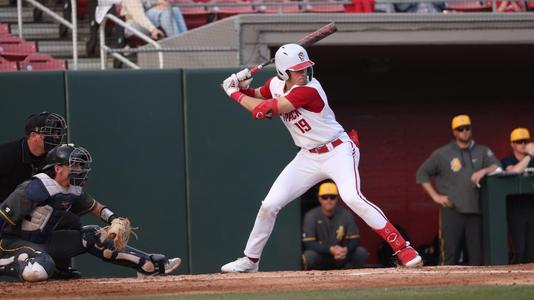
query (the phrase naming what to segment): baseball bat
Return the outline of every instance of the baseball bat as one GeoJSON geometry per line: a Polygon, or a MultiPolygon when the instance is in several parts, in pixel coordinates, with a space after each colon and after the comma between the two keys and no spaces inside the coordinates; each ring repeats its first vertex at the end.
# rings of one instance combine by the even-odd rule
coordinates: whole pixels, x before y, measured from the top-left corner
{"type": "MultiPolygon", "coordinates": [[[[328,24],[305,36],[295,43],[300,45],[305,48],[306,48],[314,44],[337,31],[337,28],[334,22],[328,24]]],[[[251,74],[254,74],[263,68],[275,62],[275,58],[274,57],[269,60],[255,67],[250,70],[251,74]]]]}

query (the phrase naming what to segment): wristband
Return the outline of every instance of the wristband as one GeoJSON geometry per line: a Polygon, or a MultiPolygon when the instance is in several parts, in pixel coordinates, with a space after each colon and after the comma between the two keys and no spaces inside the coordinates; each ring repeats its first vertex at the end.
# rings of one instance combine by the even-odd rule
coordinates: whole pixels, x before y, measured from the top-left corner
{"type": "Polygon", "coordinates": [[[246,95],[243,93],[239,91],[232,93],[230,96],[233,100],[240,104],[242,100],[246,95]]]}
{"type": "Polygon", "coordinates": [[[112,220],[116,218],[116,214],[107,207],[105,207],[101,209],[100,214],[100,218],[105,222],[109,224],[110,224],[112,220]]]}
{"type": "Polygon", "coordinates": [[[255,90],[256,89],[248,87],[250,88],[246,89],[241,89],[240,91],[246,95],[252,97],[256,96],[255,95],[255,90]]]}

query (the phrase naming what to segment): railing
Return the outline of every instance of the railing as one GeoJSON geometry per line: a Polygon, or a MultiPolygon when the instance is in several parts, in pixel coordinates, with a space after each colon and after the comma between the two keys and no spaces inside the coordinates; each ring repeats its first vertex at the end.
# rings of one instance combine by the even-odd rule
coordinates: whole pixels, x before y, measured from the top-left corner
{"type": "MultiPolygon", "coordinates": [[[[26,0],[26,1],[42,11],[53,18],[60,23],[72,30],[72,37],[73,69],[76,70],[78,69],[78,40],[77,13],[76,0],[70,0],[71,4],[71,17],[72,21],[70,22],[57,14],[45,6],[38,2],[34,0],[26,0]]],[[[19,37],[23,38],[22,6],[22,0],[17,0],[17,12],[19,33],[19,37]]]]}
{"type": "MultiPolygon", "coordinates": [[[[129,30],[136,36],[155,47],[158,54],[159,68],[163,69],[164,65],[162,48],[159,43],[153,40],[149,37],[130,25],[125,22],[119,18],[111,14],[106,14],[101,23],[99,29],[100,51],[101,65],[101,69],[104,70],[106,69],[107,53],[110,53],[113,57],[134,69],[139,69],[139,66],[128,59],[123,55],[119,53],[113,49],[105,45],[105,28],[107,20],[111,20],[116,24],[121,26],[129,30]]],[[[120,49],[120,51],[125,51],[124,49],[120,49]]]]}

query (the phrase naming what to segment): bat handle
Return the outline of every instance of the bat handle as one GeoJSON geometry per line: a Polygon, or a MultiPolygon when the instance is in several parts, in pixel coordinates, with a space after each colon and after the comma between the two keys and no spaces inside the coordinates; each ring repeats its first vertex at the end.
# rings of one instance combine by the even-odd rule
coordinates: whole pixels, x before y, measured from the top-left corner
{"type": "Polygon", "coordinates": [[[252,74],[255,74],[257,72],[264,67],[262,66],[264,65],[259,65],[255,67],[250,70],[251,75],[252,74]]]}

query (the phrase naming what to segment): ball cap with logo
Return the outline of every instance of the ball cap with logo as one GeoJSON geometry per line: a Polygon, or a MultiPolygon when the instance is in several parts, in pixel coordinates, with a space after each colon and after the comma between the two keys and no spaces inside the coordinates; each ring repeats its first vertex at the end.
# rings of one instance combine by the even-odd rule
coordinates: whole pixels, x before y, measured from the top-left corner
{"type": "Polygon", "coordinates": [[[464,114],[460,115],[458,115],[453,118],[451,123],[452,129],[455,129],[462,126],[466,126],[471,125],[471,121],[469,116],[464,114]]]}
{"type": "Polygon", "coordinates": [[[319,189],[318,196],[329,195],[338,195],[338,192],[337,187],[334,183],[328,182],[324,183],[319,187],[319,189]]]}
{"type": "Polygon", "coordinates": [[[524,128],[517,128],[513,130],[510,135],[510,141],[512,142],[520,140],[530,140],[530,137],[528,129],[524,128]]]}

